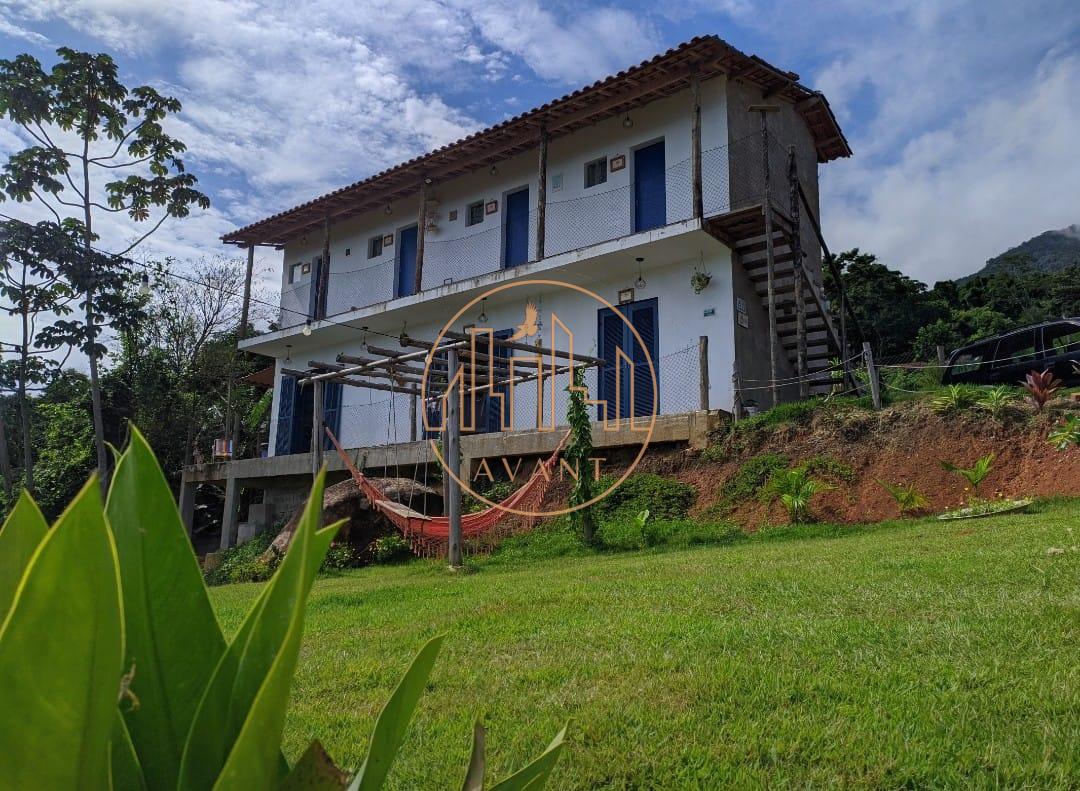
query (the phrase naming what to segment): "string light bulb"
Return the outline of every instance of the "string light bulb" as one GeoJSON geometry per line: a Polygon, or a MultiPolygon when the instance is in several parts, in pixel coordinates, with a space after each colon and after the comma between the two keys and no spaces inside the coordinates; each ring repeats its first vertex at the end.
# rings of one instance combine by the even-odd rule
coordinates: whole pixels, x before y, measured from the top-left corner
{"type": "Polygon", "coordinates": [[[286,352],[285,363],[291,363],[291,344],[286,344],[286,352]]]}
{"type": "Polygon", "coordinates": [[[144,297],[148,297],[150,293],[149,279],[147,274],[143,273],[141,277],[141,282],[139,288],[139,292],[140,296],[144,297]]]}
{"type": "Polygon", "coordinates": [[[646,280],[643,277],[642,267],[644,259],[643,257],[637,257],[636,260],[639,267],[639,275],[635,283],[635,288],[640,289],[646,288],[647,284],[646,280]]]}
{"type": "Polygon", "coordinates": [[[629,129],[634,126],[634,121],[630,116],[628,112],[624,118],[622,122],[623,128],[629,129]]]}
{"type": "Polygon", "coordinates": [[[490,175],[494,176],[498,174],[498,170],[497,165],[493,163],[490,168],[489,171],[490,175]]]}
{"type": "Polygon", "coordinates": [[[478,317],[479,323],[483,324],[487,324],[488,318],[486,312],[486,296],[482,300],[481,311],[478,317]]]}
{"type": "Polygon", "coordinates": [[[310,337],[312,333],[311,320],[307,319],[303,328],[302,332],[305,337],[310,337]]]}

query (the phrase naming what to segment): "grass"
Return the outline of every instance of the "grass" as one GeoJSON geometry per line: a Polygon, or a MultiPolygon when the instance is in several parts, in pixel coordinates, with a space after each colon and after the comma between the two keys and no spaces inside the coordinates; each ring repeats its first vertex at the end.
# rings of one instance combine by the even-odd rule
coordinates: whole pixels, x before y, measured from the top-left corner
{"type": "MultiPolygon", "coordinates": [[[[315,583],[285,741],[291,760],[315,737],[344,765],[359,766],[377,712],[426,637],[450,634],[390,781],[395,789],[458,787],[468,760],[472,719],[485,714],[491,776],[502,777],[540,751],[565,721],[570,720],[569,743],[551,788],[884,787],[1011,787],[1072,788],[1080,787],[1080,551],[1080,499],[1039,502],[1032,513],[946,524],[928,519],[853,528],[826,525],[771,529],[729,546],[553,558],[516,563],[480,561],[475,573],[449,574],[431,563],[364,569],[315,583]]],[[[226,630],[234,630],[259,589],[258,584],[218,587],[211,592],[226,630]]]]}

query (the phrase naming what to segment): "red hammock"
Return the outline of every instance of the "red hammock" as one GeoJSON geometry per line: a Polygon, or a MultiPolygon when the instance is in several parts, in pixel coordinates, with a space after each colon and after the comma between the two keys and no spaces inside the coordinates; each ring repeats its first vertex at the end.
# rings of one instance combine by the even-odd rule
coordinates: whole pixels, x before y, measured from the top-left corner
{"type": "MultiPolygon", "coordinates": [[[[403,504],[390,499],[357,468],[328,427],[323,428],[362,493],[374,507],[399,529],[417,555],[430,556],[441,554],[449,539],[449,518],[445,516],[431,517],[418,512],[403,504]]],[[[536,467],[528,481],[502,501],[479,512],[462,515],[462,538],[466,539],[492,535],[498,523],[513,513],[509,509],[521,511],[535,511],[541,503],[551,481],[552,471],[564,445],[570,434],[569,430],[548,459],[536,467]]],[[[526,522],[530,528],[536,519],[526,516],[526,522]]]]}

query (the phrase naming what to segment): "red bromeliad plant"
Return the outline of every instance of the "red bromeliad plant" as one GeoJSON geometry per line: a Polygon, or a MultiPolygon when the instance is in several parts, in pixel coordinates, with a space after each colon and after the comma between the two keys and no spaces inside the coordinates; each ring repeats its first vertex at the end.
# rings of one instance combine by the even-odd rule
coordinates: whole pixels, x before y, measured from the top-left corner
{"type": "Polygon", "coordinates": [[[1062,382],[1054,377],[1052,370],[1048,369],[1042,372],[1032,371],[1028,373],[1022,385],[1028,392],[1028,400],[1035,406],[1036,410],[1041,412],[1045,405],[1053,396],[1062,385],[1062,382]]]}

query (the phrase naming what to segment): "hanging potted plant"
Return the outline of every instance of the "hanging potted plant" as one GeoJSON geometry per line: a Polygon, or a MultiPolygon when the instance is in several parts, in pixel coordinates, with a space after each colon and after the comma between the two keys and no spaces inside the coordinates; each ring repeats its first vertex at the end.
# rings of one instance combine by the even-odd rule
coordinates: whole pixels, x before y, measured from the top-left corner
{"type": "Polygon", "coordinates": [[[711,280],[711,274],[702,270],[696,268],[691,276],[690,281],[691,286],[695,294],[699,294],[707,288],[711,280]]]}

